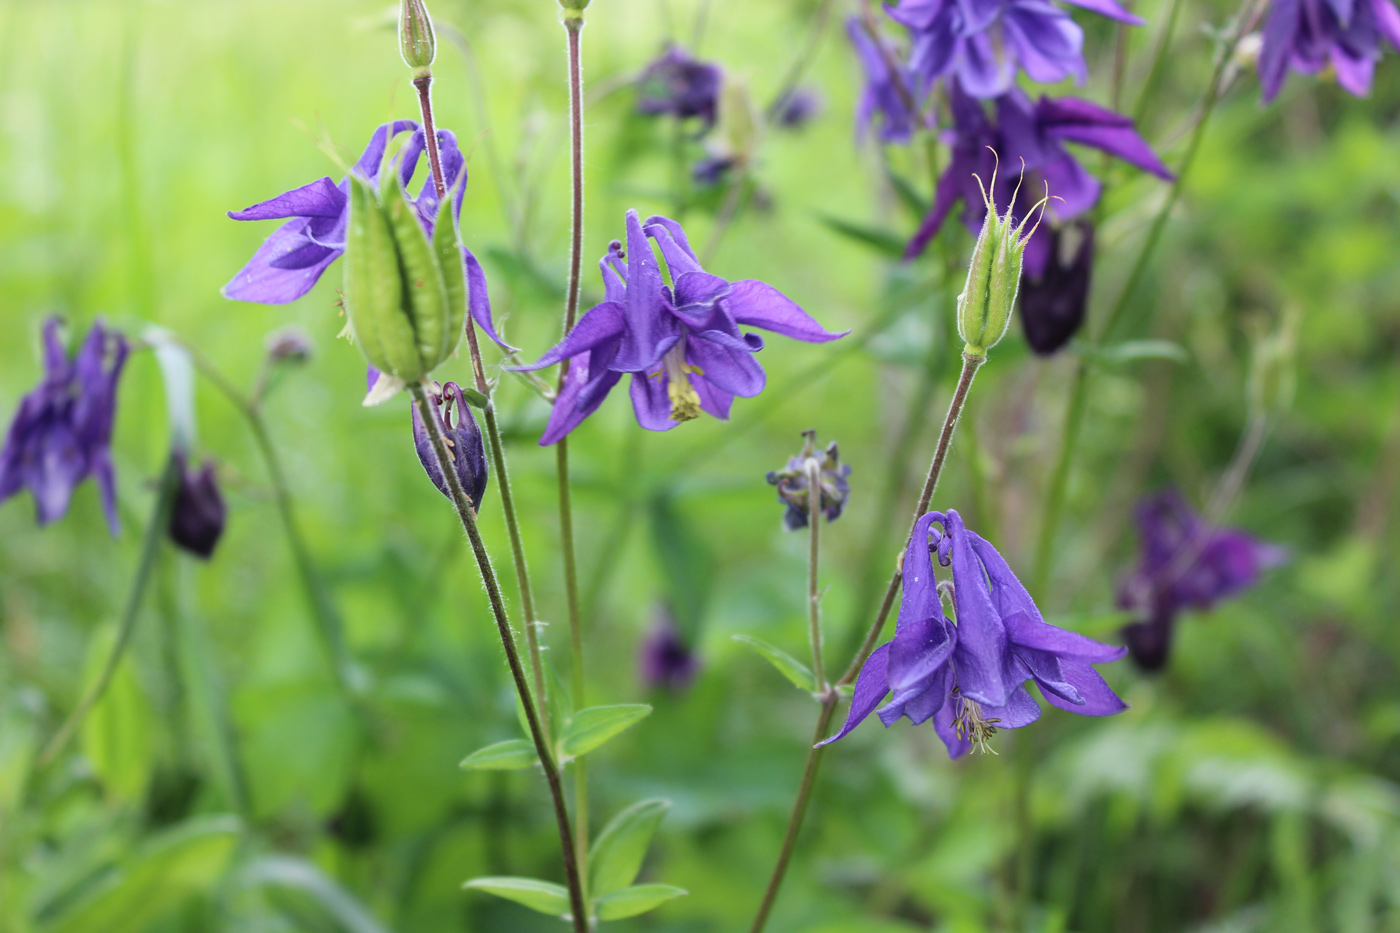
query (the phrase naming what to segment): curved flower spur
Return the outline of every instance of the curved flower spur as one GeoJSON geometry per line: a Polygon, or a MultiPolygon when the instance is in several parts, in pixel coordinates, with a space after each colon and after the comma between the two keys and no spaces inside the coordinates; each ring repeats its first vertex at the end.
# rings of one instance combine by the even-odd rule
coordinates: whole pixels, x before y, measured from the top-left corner
{"type": "Polygon", "coordinates": [[[841,731],[819,745],[841,740],[874,711],[887,727],[904,716],[917,725],[930,719],[954,759],[975,747],[988,752],[987,742],[999,728],[1019,728],[1038,720],[1041,709],[1026,687],[1033,680],[1049,704],[1080,715],[1109,716],[1127,708],[1091,665],[1119,660],[1126,651],[1046,623],[1026,590],[994,547],[967,528],[955,509],[945,513],[931,512],[919,519],[906,549],[903,565],[904,591],[893,640],[872,652],[856,680],[850,713],[841,731]],[[946,617],[931,558],[936,552],[940,565],[951,568],[956,625],[946,617]],[[887,694],[892,694],[889,704],[876,709],[887,694]]]}
{"type": "Polygon", "coordinates": [[[540,445],[554,444],[596,410],[623,374],[632,374],[630,393],[638,423],[648,430],[665,431],[704,412],[727,420],[734,397],[754,397],[764,389],[767,377],[754,355],[765,346],[759,334],[739,332],[741,326],[751,326],[815,344],[847,335],[826,330],[794,302],[772,286],[754,279],[730,282],[703,270],[679,223],[661,216],[651,216],[643,225],[634,209],[626,214],[627,246],[615,240],[600,264],[605,283],[605,300],[587,312],[567,337],[533,364],[510,368],[529,372],[569,360],[569,368],[540,445]],[[655,240],[669,269],[671,284],[667,286],[649,241],[655,240]]]}

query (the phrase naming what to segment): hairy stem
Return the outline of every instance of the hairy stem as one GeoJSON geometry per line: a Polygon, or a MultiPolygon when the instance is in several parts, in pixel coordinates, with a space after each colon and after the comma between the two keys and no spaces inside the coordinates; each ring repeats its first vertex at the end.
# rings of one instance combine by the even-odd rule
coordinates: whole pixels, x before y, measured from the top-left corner
{"type": "MultiPolygon", "coordinates": [[[[814,746],[825,737],[836,707],[839,694],[835,688],[825,690],[822,696],[822,708],[814,738],[780,854],[750,933],[762,933],[780,888],[813,791],[824,748],[814,746]]],[[[943,469],[955,430],[976,373],[985,359],[964,355],[962,371],[942,427],[933,459],[911,525],[910,536],[919,518],[926,512],[943,469]]],[[[878,639],[902,580],[902,572],[897,569],[888,586],[877,617],[861,647],[836,686],[844,686],[853,682],[878,639]]],[[[814,526],[817,518],[815,513],[811,517],[814,526]]]]}
{"type": "Polygon", "coordinates": [[[589,933],[587,903],[575,854],[574,842],[558,766],[550,738],[544,731],[517,648],[495,572],[478,528],[474,507],[454,470],[437,410],[421,383],[410,387],[440,471],[447,481],[449,496],[469,540],[487,594],[502,646],[549,789],[557,822],[572,913],[572,924],[576,933],[589,933]]]}
{"type": "Polygon", "coordinates": [[[145,532],[141,552],[115,640],[96,681],[86,692],[38,758],[38,767],[44,768],[54,761],[80,727],[91,710],[104,694],[130,642],[145,594],[156,564],[161,542],[169,529],[170,511],[178,485],[178,466],[172,450],[165,463],[150,521],[145,532]]]}
{"type": "Polygon", "coordinates": [[[814,457],[808,459],[809,537],[808,595],[809,637],[811,646],[814,680],[817,690],[824,693],[828,688],[824,669],[821,621],[820,615],[819,571],[821,500],[821,467],[814,457]]]}
{"type": "MultiPolygon", "coordinates": [[[[580,292],[584,225],[583,116],[584,103],[581,58],[581,35],[584,23],[582,10],[567,9],[563,23],[567,37],[568,78],[570,107],[571,233],[568,279],[562,333],[567,337],[577,321],[580,292]]],[[[556,463],[560,524],[560,540],[564,570],[571,649],[571,690],[574,711],[585,706],[585,677],[582,626],[571,499],[568,437],[556,443],[556,463]]],[[[581,754],[574,759],[576,859],[586,884],[588,870],[589,808],[586,762],[581,754]]],[[[558,385],[561,393],[569,371],[570,360],[561,362],[558,385]]]]}

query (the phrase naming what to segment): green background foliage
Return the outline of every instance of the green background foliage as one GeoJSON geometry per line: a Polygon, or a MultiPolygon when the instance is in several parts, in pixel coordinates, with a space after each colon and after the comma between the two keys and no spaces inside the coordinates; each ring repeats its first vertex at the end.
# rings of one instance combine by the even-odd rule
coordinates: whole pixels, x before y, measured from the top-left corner
{"type": "MultiPolygon", "coordinates": [[[[416,115],[385,5],[371,0],[4,0],[0,17],[0,408],[9,413],[37,378],[39,323],[54,312],[83,328],[99,314],[132,334],[155,322],[189,339],[239,386],[253,383],[269,331],[296,323],[317,343],[311,362],[282,376],[264,407],[314,559],[325,575],[367,686],[353,702],[336,685],[282,532],[265,466],[241,414],[206,381],[198,385],[199,454],[217,459],[231,517],[213,563],[163,554],[127,660],[71,750],[46,770],[34,758],[78,699],[121,611],[169,440],[159,370],[149,352],[134,356],[123,384],[115,445],[124,533],[110,540],[89,484],[63,522],[38,531],[24,496],[0,507],[0,929],[7,931],[535,931],[561,924],[460,885],[473,876],[523,875],[561,881],[556,834],[536,770],[459,770],[467,753],[520,735],[513,698],[485,601],[459,530],[415,459],[403,400],[366,411],[360,354],[338,338],[337,268],[306,298],[286,308],[229,303],[217,292],[274,226],[233,223],[222,215],[324,174],[338,176],[379,122],[416,115]]],[[[1276,424],[1229,523],[1289,549],[1291,561],[1246,595],[1184,620],[1168,672],[1149,679],[1121,661],[1105,673],[1133,709],[1109,722],[1049,711],[1031,730],[997,737],[998,755],[949,762],[931,728],[865,726],[831,751],[771,930],[817,932],[1400,930],[1400,577],[1393,569],[1400,402],[1400,63],[1383,60],[1372,99],[1352,100],[1327,81],[1295,77],[1267,109],[1248,69],[1228,93],[1119,337],[1174,342],[1182,358],[1099,360],[1048,587],[1035,595],[1050,621],[1111,640],[1116,579],[1134,562],[1133,500],[1169,483],[1203,506],[1241,437],[1250,346],[1289,307],[1302,312],[1296,402],[1276,424]]],[[[637,883],[671,882],[691,892],[616,930],[745,930],[778,849],[817,707],[732,635],[750,635],[805,658],[805,536],[785,533],[765,472],[782,466],[812,426],[855,467],[847,514],[823,532],[828,667],[843,667],[901,542],[957,367],[939,259],[900,267],[880,247],[910,234],[916,221],[884,175],[893,170],[927,196],[927,171],[915,154],[856,147],[851,124],[859,73],[835,15],[808,75],[826,106],[807,129],[764,135],[748,197],[708,268],[730,279],[761,277],[852,338],[819,347],[773,338],[762,356],[770,388],[724,424],[705,418],[663,435],[640,432],[619,396],[575,434],[576,523],[587,624],[589,704],[652,703],[655,712],[591,755],[595,827],[644,797],[671,801],[637,883]],[[649,692],[636,676],[636,645],[666,604],[704,661],[689,690],[649,692]]],[[[563,33],[548,0],[439,0],[438,122],[457,131],[471,167],[462,236],[483,262],[504,333],[532,359],[558,338],[568,230],[563,33]]],[[[630,80],[670,35],[692,44],[701,0],[594,0],[584,37],[589,86],[585,302],[602,297],[594,267],[629,207],[681,216],[697,244],[711,236],[725,189],[696,190],[686,174],[701,145],[635,113],[630,80]]],[[[1074,358],[1034,359],[1014,326],[981,373],[935,507],[957,507],[1028,576],[1074,358]]],[[[551,452],[535,447],[547,407],[509,377],[497,395],[550,654],[568,667],[551,452]]],[[[817,0],[712,0],[698,46],[767,102],[809,33],[817,0]]],[[[1188,0],[1141,130],[1174,165],[1209,71],[1211,36],[1232,9],[1188,0]]],[[[1111,307],[1165,185],[1083,153],[1107,184],[1091,319],[1111,307]]],[[[1114,28],[1080,14],[1093,79],[1078,93],[1107,103],[1114,28]]],[[[1123,102],[1136,100],[1166,4],[1144,0],[1148,27],[1130,32],[1123,102]]],[[[517,602],[495,490],[481,517],[513,608],[517,602]]],[[[947,239],[957,265],[971,240],[959,231],[947,239]]],[[[442,374],[466,381],[465,357],[442,374]]]]}

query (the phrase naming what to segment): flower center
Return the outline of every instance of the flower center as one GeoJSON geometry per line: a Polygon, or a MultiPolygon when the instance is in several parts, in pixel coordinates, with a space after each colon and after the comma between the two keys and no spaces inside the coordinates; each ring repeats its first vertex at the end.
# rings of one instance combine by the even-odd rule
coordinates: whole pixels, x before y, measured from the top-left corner
{"type": "Polygon", "coordinates": [[[698,418],[702,411],[700,397],[690,378],[690,373],[703,374],[700,368],[686,362],[685,357],[686,338],[682,336],[663,358],[663,371],[667,379],[667,389],[671,407],[670,418],[678,423],[698,418]]]}
{"type": "Polygon", "coordinates": [[[982,708],[978,702],[966,698],[956,691],[951,699],[954,704],[954,725],[959,738],[969,741],[975,751],[982,753],[998,754],[990,745],[989,741],[998,731],[995,724],[1000,722],[999,718],[986,718],[982,708]]]}

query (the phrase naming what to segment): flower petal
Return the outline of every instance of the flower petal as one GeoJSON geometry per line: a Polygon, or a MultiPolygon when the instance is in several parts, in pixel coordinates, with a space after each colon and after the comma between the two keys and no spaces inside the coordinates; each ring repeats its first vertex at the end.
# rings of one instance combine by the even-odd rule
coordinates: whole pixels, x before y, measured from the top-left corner
{"type": "Polygon", "coordinates": [[[1075,688],[1084,701],[1081,706],[1067,701],[1041,688],[1046,701],[1060,709],[1081,715],[1094,716],[1105,716],[1120,713],[1129,707],[1112,690],[1103,679],[1088,663],[1080,661],[1063,661],[1061,666],[1067,682],[1075,688]]]}
{"type": "Polygon", "coordinates": [[[308,223],[303,219],[294,218],[282,226],[267,239],[244,267],[220,292],[224,297],[234,300],[267,304],[283,304],[292,302],[308,293],[330,264],[341,255],[341,251],[325,248],[325,257],[311,264],[295,268],[281,268],[275,265],[279,259],[306,247],[307,239],[300,232],[308,223]]]}
{"type": "Polygon", "coordinates": [[[624,308],[616,302],[603,302],[585,313],[568,336],[534,363],[528,365],[504,367],[511,371],[533,371],[554,365],[566,358],[574,357],[597,346],[605,341],[619,337],[625,329],[624,308]]]}
{"type": "Polygon", "coordinates": [[[700,368],[707,380],[717,388],[740,397],[753,397],[761,393],[766,384],[766,374],[751,349],[742,338],[732,338],[718,331],[707,331],[689,335],[686,346],[686,354],[689,361],[700,368]]]}
{"type": "Polygon", "coordinates": [[[816,343],[834,340],[847,335],[849,331],[829,332],[792,300],[772,286],[757,280],[741,280],[731,284],[729,293],[723,303],[737,324],[757,327],[795,339],[816,343]]]}
{"type": "Polygon", "coordinates": [[[845,723],[837,734],[818,743],[815,747],[819,748],[843,738],[873,712],[888,691],[886,672],[890,645],[886,643],[873,651],[862,668],[856,680],[849,713],[845,723]]]}
{"type": "Polygon", "coordinates": [[[1126,654],[1127,648],[1101,643],[1083,635],[1060,628],[1033,617],[1024,612],[1016,612],[1004,618],[1009,640],[1013,647],[1019,646],[1050,652],[1062,658],[1073,658],[1095,663],[1108,663],[1122,658],[1126,654]]]}
{"type": "Polygon", "coordinates": [[[670,313],[662,294],[663,283],[659,267],[635,210],[629,210],[626,215],[628,268],[626,292],[623,304],[627,326],[617,358],[613,361],[612,368],[624,372],[640,372],[654,365],[678,337],[680,325],[670,313]]]}
{"type": "Polygon", "coordinates": [[[471,317],[489,338],[507,352],[512,352],[516,349],[503,341],[494,329],[488,287],[484,271],[475,256],[466,247],[461,247],[468,285],[468,309],[471,317]]]}
{"type": "Polygon", "coordinates": [[[909,621],[899,627],[894,638],[890,643],[886,677],[888,686],[893,695],[888,708],[901,707],[888,718],[882,710],[881,719],[888,726],[903,713],[902,706],[927,691],[939,675],[946,670],[956,642],[953,626],[945,620],[940,612],[937,616],[909,621]]]}
{"type": "Polygon", "coordinates": [[[646,234],[656,240],[669,267],[672,280],[676,282],[682,274],[704,272],[694,251],[691,247],[684,231],[679,223],[664,216],[653,215],[644,222],[643,229],[646,234]]]}
{"type": "Polygon", "coordinates": [[[228,212],[228,216],[233,220],[252,221],[298,217],[339,217],[347,208],[348,198],[329,177],[323,177],[304,186],[288,191],[273,198],[253,205],[241,211],[228,212]]]}
{"type": "Polygon", "coordinates": [[[670,381],[663,368],[659,367],[654,371],[660,375],[650,375],[643,372],[633,373],[629,390],[638,424],[645,429],[655,431],[666,431],[675,427],[679,422],[671,420],[670,414],[672,407],[667,388],[670,381]]]}

